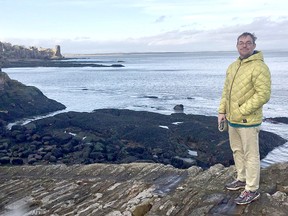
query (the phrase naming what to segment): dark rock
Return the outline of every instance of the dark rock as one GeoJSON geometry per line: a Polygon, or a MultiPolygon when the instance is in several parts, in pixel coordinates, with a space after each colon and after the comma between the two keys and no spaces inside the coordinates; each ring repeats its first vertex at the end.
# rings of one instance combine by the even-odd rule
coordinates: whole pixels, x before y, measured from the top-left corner
{"type": "Polygon", "coordinates": [[[149,96],[144,96],[144,98],[157,99],[159,98],[156,96],[151,96],[147,95],[149,96]]]}
{"type": "Polygon", "coordinates": [[[55,156],[51,155],[49,158],[49,162],[53,163],[57,162],[57,158],[55,156]]]}
{"type": "Polygon", "coordinates": [[[183,169],[186,169],[194,165],[198,165],[197,164],[195,159],[187,158],[183,158],[176,156],[171,160],[171,165],[173,165],[175,167],[183,169]]]}
{"type": "MultiPolygon", "coordinates": [[[[47,152],[47,154],[43,156],[43,160],[49,161],[52,154],[51,153],[50,151],[48,154],[47,152]]],[[[56,160],[56,157],[55,158],[56,160]]]]}
{"type": "Polygon", "coordinates": [[[62,151],[64,154],[68,154],[72,152],[73,152],[73,145],[70,141],[69,143],[64,144],[60,147],[62,147],[62,151]]]}
{"type": "Polygon", "coordinates": [[[111,67],[124,67],[124,65],[120,64],[112,64],[111,67]]]}
{"type": "Polygon", "coordinates": [[[41,141],[41,136],[38,134],[34,134],[31,136],[31,140],[33,140],[33,143],[37,145],[41,144],[40,139],[41,141]]]}
{"type": "Polygon", "coordinates": [[[14,165],[20,165],[24,164],[23,159],[19,158],[12,158],[11,160],[11,164],[14,165]]]}
{"type": "Polygon", "coordinates": [[[184,110],[184,106],[181,104],[174,106],[174,108],[173,109],[178,112],[183,112],[184,110]]]}
{"type": "Polygon", "coordinates": [[[1,110],[5,110],[7,112],[0,112],[0,119],[6,121],[14,121],[22,118],[29,117],[42,114],[48,114],[48,113],[60,110],[65,109],[64,105],[46,97],[40,90],[35,87],[30,86],[26,86],[18,81],[11,80],[7,74],[3,72],[0,72],[0,79],[4,79],[4,89],[0,91],[0,98],[1,110]]]}
{"type": "Polygon", "coordinates": [[[267,118],[263,120],[269,122],[276,124],[281,123],[288,124],[288,118],[286,117],[277,117],[273,118],[267,118]]]}
{"type": "Polygon", "coordinates": [[[26,133],[32,134],[36,132],[36,126],[32,123],[28,125],[25,125],[23,126],[25,131],[26,131],[26,133]]]}
{"type": "Polygon", "coordinates": [[[89,158],[93,159],[95,162],[99,162],[104,161],[105,157],[105,155],[100,152],[92,152],[89,154],[89,158]]]}
{"type": "Polygon", "coordinates": [[[59,148],[54,148],[51,152],[53,156],[55,156],[57,158],[63,157],[63,153],[61,149],[59,148]]]}
{"type": "Polygon", "coordinates": [[[24,150],[19,153],[19,157],[24,158],[28,158],[30,154],[31,154],[34,152],[28,149],[26,149],[24,150]]]}
{"type": "MultiPolygon", "coordinates": [[[[55,163],[76,164],[107,163],[127,163],[144,161],[148,161],[157,163],[170,164],[181,169],[190,167],[196,165],[206,169],[215,164],[220,163],[226,166],[234,164],[232,153],[229,146],[228,133],[220,133],[216,127],[217,118],[213,117],[196,115],[187,115],[183,113],[175,113],[171,115],[165,115],[148,112],[141,112],[128,110],[106,109],[96,110],[91,113],[68,112],[45,118],[34,121],[24,126],[15,126],[12,131],[1,134],[0,143],[8,143],[1,147],[7,151],[2,153],[1,157],[21,157],[24,163],[37,164],[55,163]],[[42,158],[30,157],[26,155],[37,155],[38,153],[42,158]],[[195,155],[190,155],[188,150],[194,151],[195,155]],[[54,159],[50,160],[53,155],[54,159]]],[[[286,140],[274,134],[264,131],[260,131],[260,155],[261,159],[277,146],[284,144],[286,140]]]]}
{"type": "Polygon", "coordinates": [[[72,135],[64,132],[58,131],[56,132],[52,134],[51,134],[53,138],[55,143],[59,145],[65,144],[66,143],[70,141],[73,137],[72,135]]]}
{"type": "Polygon", "coordinates": [[[26,141],[26,137],[25,134],[17,134],[15,138],[16,142],[20,142],[18,143],[26,141]]]}
{"type": "Polygon", "coordinates": [[[0,158],[0,163],[1,165],[5,165],[10,163],[10,157],[6,156],[0,158]]]}
{"type": "Polygon", "coordinates": [[[38,160],[33,157],[29,157],[31,158],[28,158],[28,162],[26,162],[30,165],[32,165],[36,163],[37,161],[38,160]]]}
{"type": "Polygon", "coordinates": [[[9,146],[7,142],[6,143],[4,139],[1,145],[0,143],[0,150],[3,150],[8,149],[9,146]]]}
{"type": "Polygon", "coordinates": [[[16,60],[7,62],[6,61],[2,68],[15,68],[22,67],[20,68],[31,67],[56,67],[60,68],[67,67],[98,67],[96,68],[103,67],[125,67],[124,65],[120,64],[110,64],[112,65],[101,64],[93,62],[89,62],[85,61],[85,63],[79,63],[79,61],[63,61],[59,60],[43,59],[32,60],[28,59],[19,59],[21,60],[16,60]]]}
{"type": "Polygon", "coordinates": [[[23,131],[23,127],[20,125],[14,125],[11,127],[11,131],[23,131]]]}

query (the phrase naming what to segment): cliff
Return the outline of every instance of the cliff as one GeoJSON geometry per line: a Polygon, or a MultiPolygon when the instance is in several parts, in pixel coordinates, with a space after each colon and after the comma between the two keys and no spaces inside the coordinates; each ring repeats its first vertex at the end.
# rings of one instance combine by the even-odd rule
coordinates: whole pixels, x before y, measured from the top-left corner
{"type": "Polygon", "coordinates": [[[0,167],[0,212],[1,216],[10,215],[39,215],[48,216],[52,215],[98,216],[164,216],[202,216],[206,215],[215,216],[236,215],[255,216],[265,215],[274,216],[283,216],[288,215],[288,163],[276,164],[261,170],[260,190],[261,198],[246,206],[237,206],[233,201],[240,192],[231,192],[224,189],[225,183],[233,180],[235,166],[225,167],[219,164],[213,166],[206,170],[194,166],[184,170],[177,169],[167,165],[143,163],[134,163],[116,165],[108,164],[98,164],[65,166],[65,165],[0,167]]]}

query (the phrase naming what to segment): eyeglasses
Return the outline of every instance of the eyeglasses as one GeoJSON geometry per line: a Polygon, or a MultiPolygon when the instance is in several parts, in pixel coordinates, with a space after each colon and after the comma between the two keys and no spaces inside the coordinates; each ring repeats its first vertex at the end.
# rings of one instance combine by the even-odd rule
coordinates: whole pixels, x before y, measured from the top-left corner
{"type": "Polygon", "coordinates": [[[244,42],[240,42],[236,44],[239,46],[244,46],[244,45],[248,46],[252,46],[253,44],[253,43],[249,41],[245,43],[244,42]]]}

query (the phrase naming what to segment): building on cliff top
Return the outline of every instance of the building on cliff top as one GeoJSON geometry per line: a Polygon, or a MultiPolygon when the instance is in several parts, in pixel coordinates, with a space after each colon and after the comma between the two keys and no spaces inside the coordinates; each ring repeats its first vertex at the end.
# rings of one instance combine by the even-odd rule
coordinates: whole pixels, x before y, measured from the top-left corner
{"type": "Polygon", "coordinates": [[[19,59],[23,60],[27,59],[60,59],[64,58],[61,53],[61,50],[60,45],[56,45],[54,49],[48,48],[38,48],[33,46],[28,48],[23,47],[25,46],[14,45],[7,43],[0,42],[0,69],[3,62],[4,61],[15,60],[19,60],[19,59]]]}

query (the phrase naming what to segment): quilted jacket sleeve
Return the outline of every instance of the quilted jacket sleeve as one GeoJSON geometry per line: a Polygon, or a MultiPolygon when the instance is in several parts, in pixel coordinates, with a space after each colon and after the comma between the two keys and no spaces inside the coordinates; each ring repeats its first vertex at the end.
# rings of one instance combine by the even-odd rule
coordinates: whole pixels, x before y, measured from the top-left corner
{"type": "Polygon", "coordinates": [[[222,96],[220,101],[219,110],[218,108],[218,113],[222,114],[226,114],[226,104],[227,100],[226,97],[227,99],[226,93],[227,95],[227,87],[228,77],[226,72],[226,78],[224,84],[223,90],[222,92],[222,96]]]}

